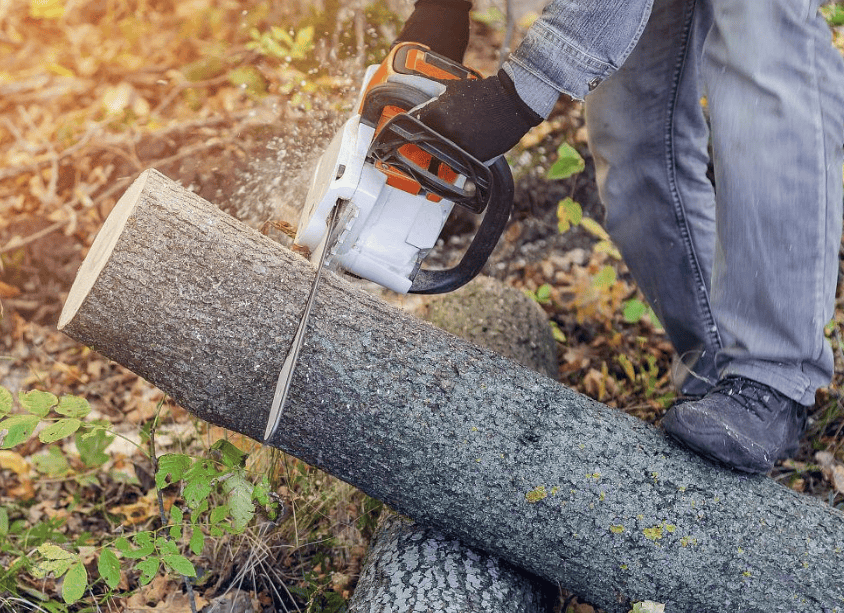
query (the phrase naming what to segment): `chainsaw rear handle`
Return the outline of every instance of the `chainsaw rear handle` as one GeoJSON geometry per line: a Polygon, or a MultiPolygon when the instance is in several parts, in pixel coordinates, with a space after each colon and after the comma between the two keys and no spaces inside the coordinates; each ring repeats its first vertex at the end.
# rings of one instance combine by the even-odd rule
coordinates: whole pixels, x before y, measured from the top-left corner
{"type": "Polygon", "coordinates": [[[489,171],[484,164],[416,119],[406,114],[412,109],[432,100],[443,91],[442,81],[480,78],[479,73],[416,43],[401,43],[394,48],[372,76],[360,106],[361,123],[372,127],[376,133],[367,156],[368,160],[387,176],[389,185],[410,193],[421,194],[435,203],[443,198],[477,213],[482,212],[488,199],[486,195],[490,179],[489,171]],[[466,177],[467,181],[457,186],[458,175],[466,177]]]}
{"type": "Polygon", "coordinates": [[[514,189],[511,171],[505,159],[501,156],[488,166],[408,113],[412,109],[431,100],[431,93],[416,85],[420,78],[433,80],[479,78],[478,73],[413,43],[406,43],[395,47],[380,69],[385,74],[375,76],[363,99],[360,110],[361,122],[374,128],[376,133],[368,150],[367,159],[388,175],[388,184],[413,193],[423,193],[430,200],[446,199],[477,214],[486,212],[473,240],[458,265],[446,270],[418,269],[413,278],[409,293],[430,294],[450,292],[471,281],[482,269],[498,242],[508,222],[513,204],[514,189]],[[456,180],[459,174],[466,178],[462,183],[456,180]],[[402,75],[390,81],[388,75],[402,75]]]}
{"type": "Polygon", "coordinates": [[[514,187],[511,171],[505,158],[501,156],[495,160],[489,168],[492,178],[486,212],[473,240],[459,263],[450,269],[442,270],[434,270],[420,269],[414,278],[409,293],[432,294],[451,292],[466,284],[480,273],[498,242],[508,222],[513,205],[514,187]]]}
{"type": "MultiPolygon", "coordinates": [[[[488,201],[492,178],[490,169],[482,162],[411,115],[399,112],[386,121],[377,133],[369,147],[367,157],[395,181],[406,176],[411,187],[404,191],[417,189],[435,201],[444,198],[477,214],[482,213],[488,201]],[[460,174],[467,179],[462,183],[454,182],[460,174]]],[[[390,98],[392,107],[399,107],[395,100],[401,96],[403,101],[415,95],[408,95],[412,90],[406,86],[386,84],[373,89],[373,107],[384,98],[390,98]]],[[[402,188],[399,184],[392,183],[396,187],[402,188]]]]}

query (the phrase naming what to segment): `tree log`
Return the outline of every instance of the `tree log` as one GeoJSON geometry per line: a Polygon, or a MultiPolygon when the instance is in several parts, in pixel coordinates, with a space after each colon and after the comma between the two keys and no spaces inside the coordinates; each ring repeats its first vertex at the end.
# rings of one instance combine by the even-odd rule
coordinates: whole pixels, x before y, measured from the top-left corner
{"type": "MultiPolygon", "coordinates": [[[[606,407],[490,351],[481,349],[396,310],[330,273],[324,277],[280,429],[270,443],[354,485],[411,518],[563,586],[608,611],[625,613],[631,601],[648,599],[666,603],[669,611],[844,611],[844,514],[819,501],[792,491],[763,476],[751,477],[720,468],[680,448],[656,429],[620,411],[606,407]]],[[[155,172],[145,172],[118,203],[84,261],[59,322],[67,334],[142,375],[202,419],[261,440],[279,371],[308,293],[314,270],[307,262],[155,172]]]]}
{"type": "MultiPolygon", "coordinates": [[[[348,606],[350,613],[424,612],[461,613],[550,613],[558,592],[555,586],[511,565],[496,557],[476,550],[431,528],[426,528],[385,508],[382,514],[365,559],[361,575],[348,606]]],[[[423,317],[445,330],[497,352],[539,372],[557,373],[556,348],[547,317],[537,304],[522,293],[492,278],[480,277],[458,291],[439,297],[427,297],[423,317]]]]}
{"type": "Polygon", "coordinates": [[[432,610],[441,613],[550,613],[557,594],[555,587],[493,556],[476,551],[434,529],[423,527],[406,518],[388,511],[381,520],[367,554],[363,571],[349,605],[349,613],[427,613],[432,610]]]}
{"type": "Polygon", "coordinates": [[[489,277],[481,276],[453,293],[430,297],[422,308],[418,309],[416,314],[437,326],[468,341],[498,353],[540,373],[557,379],[559,367],[556,343],[546,314],[533,299],[528,298],[524,293],[489,277]]]}

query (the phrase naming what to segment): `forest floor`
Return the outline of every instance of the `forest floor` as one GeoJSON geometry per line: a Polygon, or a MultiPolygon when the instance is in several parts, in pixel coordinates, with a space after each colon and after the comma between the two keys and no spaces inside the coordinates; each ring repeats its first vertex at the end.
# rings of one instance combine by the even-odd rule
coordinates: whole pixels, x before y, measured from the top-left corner
{"type": "MultiPolygon", "coordinates": [[[[101,449],[78,437],[47,445],[37,435],[0,453],[0,564],[0,611],[189,611],[189,598],[178,575],[121,568],[116,586],[96,577],[102,550],[114,537],[158,529],[160,502],[170,509],[181,493],[171,486],[157,496],[146,431],[155,423],[155,453],[208,454],[213,441],[226,437],[250,453],[249,468],[254,474],[268,473],[284,512],[273,520],[257,521],[239,534],[212,535],[191,559],[197,574],[192,594],[198,609],[225,594],[245,611],[340,611],[353,589],[380,504],[310,466],[196,421],[144,380],[57,332],[56,322],[77,269],[117,198],[144,169],[154,167],[257,229],[270,220],[296,223],[312,165],[350,109],[364,64],[380,59],[399,22],[386,9],[368,9],[364,17],[335,4],[304,19],[258,1],[34,0],[29,3],[0,2],[0,386],[16,393],[34,389],[86,398],[92,409],[87,419],[108,422],[109,434],[99,438],[101,449]],[[89,578],[84,595],[73,605],[62,600],[62,571],[39,576],[36,567],[45,543],[57,544],[81,559],[89,578]],[[273,31],[271,25],[297,23],[295,30],[273,31]]],[[[558,337],[559,380],[577,391],[657,424],[674,397],[671,384],[672,349],[617,253],[597,223],[580,223],[561,233],[558,203],[570,197],[590,220],[602,221],[580,105],[560,102],[549,121],[530,133],[509,157],[516,180],[515,213],[485,272],[531,294],[545,309],[558,337]],[[560,145],[570,143],[585,159],[585,169],[564,180],[548,179],[560,145]]],[[[827,328],[836,353],[836,379],[819,393],[798,455],[774,468],[771,478],[844,510],[844,360],[840,330],[844,320],[844,296],[839,292],[835,319],[827,328]]],[[[467,62],[488,75],[495,71],[504,28],[493,12],[476,15],[467,62]]],[[[472,225],[463,217],[449,226],[443,253],[464,247],[472,225]]],[[[573,600],[572,610],[584,613],[593,608],[573,600]]]]}

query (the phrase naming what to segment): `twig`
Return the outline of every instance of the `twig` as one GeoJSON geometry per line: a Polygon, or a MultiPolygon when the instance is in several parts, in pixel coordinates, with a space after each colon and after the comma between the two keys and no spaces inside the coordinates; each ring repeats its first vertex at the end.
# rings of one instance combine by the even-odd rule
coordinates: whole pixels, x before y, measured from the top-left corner
{"type": "MultiPolygon", "coordinates": [[[[32,611],[39,611],[44,613],[48,613],[47,611],[36,604],[32,602],[21,598],[13,597],[4,598],[0,601],[0,605],[5,606],[10,603],[17,603],[24,604],[30,607],[32,611]]],[[[11,609],[14,610],[19,610],[17,609],[11,609]]]]}
{"type": "Polygon", "coordinates": [[[505,35],[500,54],[499,69],[502,67],[510,52],[510,45],[511,45],[514,32],[514,18],[512,4],[512,0],[504,0],[505,8],[505,35]]]}
{"type": "Polygon", "coordinates": [[[51,161],[51,167],[50,180],[47,189],[47,195],[41,199],[42,205],[50,205],[58,199],[57,189],[58,185],[59,168],[58,159],[52,145],[49,146],[53,155],[51,161]]]}
{"type": "Polygon", "coordinates": [[[55,163],[75,153],[87,145],[99,125],[96,125],[89,128],[83,136],[73,145],[59,153],[55,153],[48,158],[35,162],[21,166],[12,167],[0,170],[0,181],[11,178],[30,172],[34,172],[45,166],[55,163]]]}
{"type": "MultiPolygon", "coordinates": [[[[59,168],[58,157],[52,143],[48,141],[45,145],[50,154],[49,160],[51,168],[50,179],[48,185],[44,187],[45,194],[39,198],[41,201],[42,205],[48,206],[57,200],[57,191],[59,168]]],[[[37,128],[34,123],[30,114],[23,106],[19,105],[17,107],[18,113],[32,132],[37,132],[37,128]]],[[[43,181],[40,175],[35,176],[43,186],[43,181]]]]}
{"type": "Polygon", "coordinates": [[[167,165],[184,158],[206,150],[221,147],[235,140],[231,138],[212,138],[210,140],[187,147],[181,150],[177,153],[168,157],[157,160],[147,165],[150,167],[155,167],[167,165]]]}
{"type": "Polygon", "coordinates": [[[138,170],[142,170],[144,166],[143,162],[138,157],[134,149],[134,144],[131,139],[127,145],[132,151],[126,151],[122,149],[120,145],[116,144],[107,143],[95,145],[95,147],[105,151],[110,152],[119,157],[123,158],[138,170]]]}
{"type": "MultiPolygon", "coordinates": [[[[26,140],[23,135],[14,123],[7,116],[3,116],[2,119],[3,123],[18,143],[20,147],[27,150],[30,155],[35,155],[39,150],[29,143],[26,140]]],[[[44,149],[43,145],[40,149],[44,149]]]]}
{"type": "Polygon", "coordinates": [[[188,81],[176,84],[173,90],[162,99],[152,112],[153,115],[157,115],[168,106],[183,92],[189,89],[201,89],[207,87],[212,87],[229,81],[229,77],[228,73],[215,78],[193,82],[188,81]]]}
{"type": "Polygon", "coordinates": [[[55,223],[23,239],[12,238],[6,246],[0,248],[0,255],[17,250],[50,234],[62,228],[69,223],[69,220],[55,222],[55,223]]]}
{"type": "Polygon", "coordinates": [[[226,115],[215,115],[208,118],[178,123],[159,130],[147,133],[146,136],[156,138],[160,138],[165,137],[175,132],[194,131],[200,128],[206,127],[222,123],[232,123],[249,117],[254,111],[254,109],[246,109],[226,115]]]}

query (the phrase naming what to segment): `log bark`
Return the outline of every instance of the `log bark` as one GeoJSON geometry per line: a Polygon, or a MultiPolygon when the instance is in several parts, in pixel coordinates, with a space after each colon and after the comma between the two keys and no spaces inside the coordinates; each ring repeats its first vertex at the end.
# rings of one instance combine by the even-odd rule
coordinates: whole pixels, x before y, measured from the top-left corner
{"type": "Polygon", "coordinates": [[[557,594],[555,586],[503,561],[497,557],[474,550],[434,529],[422,527],[409,519],[388,511],[382,519],[368,551],[363,571],[349,605],[349,613],[427,613],[432,610],[441,613],[550,613],[557,594]]]}
{"type": "MultiPolygon", "coordinates": [[[[330,274],[324,277],[281,427],[270,443],[356,486],[413,519],[561,585],[610,612],[626,613],[631,601],[650,600],[667,603],[670,611],[844,611],[844,514],[815,499],[794,492],[764,477],[750,477],[717,467],[677,446],[654,427],[578,394],[541,375],[408,316],[330,274]]],[[[155,172],[147,172],[131,187],[107,221],[80,270],[59,323],[66,333],[150,380],[201,419],[261,439],[277,376],[304,305],[314,270],[307,262],[155,172]]]]}
{"type": "Polygon", "coordinates": [[[559,368],[556,343],[546,314],[537,303],[522,292],[490,277],[480,276],[456,292],[432,297],[416,313],[423,319],[463,339],[493,351],[511,359],[526,367],[553,378],[557,378],[559,368]]]}
{"type": "MultiPolygon", "coordinates": [[[[457,540],[448,538],[439,531],[424,527],[385,508],[365,558],[361,575],[348,606],[350,613],[424,612],[459,613],[550,613],[558,593],[556,586],[509,564],[499,558],[471,548],[457,540]]],[[[556,348],[546,315],[537,304],[522,293],[489,277],[479,277],[460,290],[440,297],[427,297],[424,307],[415,311],[440,328],[506,356],[538,372],[555,374],[557,370],[556,348]]]]}

